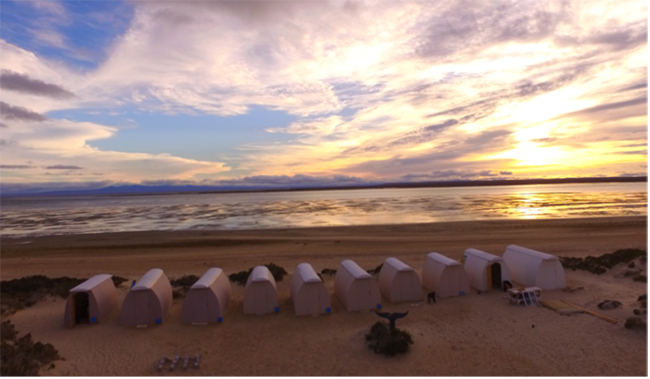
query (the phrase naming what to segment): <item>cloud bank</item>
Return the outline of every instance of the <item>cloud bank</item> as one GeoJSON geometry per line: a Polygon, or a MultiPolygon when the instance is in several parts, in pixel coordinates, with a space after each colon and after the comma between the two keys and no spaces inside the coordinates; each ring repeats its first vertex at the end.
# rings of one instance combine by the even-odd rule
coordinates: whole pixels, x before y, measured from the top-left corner
{"type": "MultiPolygon", "coordinates": [[[[528,2],[501,0],[487,2],[357,1],[196,1],[134,2],[129,26],[105,47],[105,56],[91,69],[80,71],[67,62],[45,58],[17,44],[1,41],[0,85],[2,89],[3,161],[8,166],[36,166],[18,173],[16,168],[3,171],[3,182],[43,182],[53,174],[43,167],[80,167],[58,171],[61,180],[109,180],[134,182],[164,180],[255,180],[249,178],[359,178],[366,181],[409,180],[417,178],[565,177],[575,175],[616,175],[622,172],[635,172],[647,159],[647,151],[638,147],[647,143],[647,5],[641,1],[562,1],[528,2]],[[51,116],[53,112],[72,109],[88,114],[137,113],[172,115],[208,115],[218,118],[247,115],[253,107],[283,112],[296,118],[283,126],[260,123],[260,130],[287,138],[277,143],[244,142],[232,147],[235,152],[207,162],[174,155],[99,150],[88,141],[118,137],[124,127],[51,116]]],[[[79,22],[63,2],[36,9],[47,21],[35,37],[51,31],[54,37],[40,41],[67,52],[75,36],[64,34],[62,23],[79,22]]],[[[193,144],[189,138],[177,142],[191,152],[193,144]]],[[[234,127],[223,134],[245,132],[234,127]]]]}

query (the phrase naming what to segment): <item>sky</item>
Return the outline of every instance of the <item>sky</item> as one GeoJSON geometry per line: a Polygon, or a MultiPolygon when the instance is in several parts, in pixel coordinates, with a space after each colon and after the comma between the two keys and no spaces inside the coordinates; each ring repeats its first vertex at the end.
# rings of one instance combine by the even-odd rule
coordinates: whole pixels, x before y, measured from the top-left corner
{"type": "Polygon", "coordinates": [[[645,1],[545,1],[541,0],[485,1],[316,1],[142,1],[3,1],[0,5],[0,181],[3,191],[21,189],[78,189],[120,184],[274,185],[346,185],[363,183],[647,175],[647,5],[645,1]]]}

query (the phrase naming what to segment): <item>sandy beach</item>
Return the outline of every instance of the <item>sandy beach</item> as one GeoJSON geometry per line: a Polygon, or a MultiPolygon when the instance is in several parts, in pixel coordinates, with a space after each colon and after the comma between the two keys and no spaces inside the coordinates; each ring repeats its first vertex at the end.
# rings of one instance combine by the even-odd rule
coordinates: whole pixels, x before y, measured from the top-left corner
{"type": "MultiPolygon", "coordinates": [[[[576,291],[543,291],[543,299],[562,299],[619,320],[615,325],[588,314],[562,315],[544,307],[511,306],[500,291],[441,299],[436,304],[382,303],[387,311],[411,311],[397,326],[414,336],[410,353],[395,357],[378,356],[365,347],[364,335],[379,318],[372,312],[348,313],[333,295],[333,277],[323,276],[332,296],[332,314],[315,317],[294,317],[289,292],[289,275],[278,284],[281,312],[264,316],[242,315],[243,287],[233,284],[233,299],[221,325],[195,326],[180,324],[182,299],[176,299],[163,324],[140,329],[120,326],[117,312],[105,323],[65,329],[62,322],[65,300],[49,298],[6,318],[12,321],[21,335],[30,331],[36,341],[52,343],[65,360],[55,361],[55,368],[41,370],[41,375],[110,376],[182,375],[217,376],[340,376],[647,376],[647,333],[625,329],[623,324],[638,305],[636,299],[647,291],[647,284],[623,276],[624,264],[603,275],[567,270],[567,286],[576,291]],[[199,369],[157,372],[153,365],[163,356],[198,354],[203,357],[199,369]],[[605,300],[618,300],[624,305],[619,310],[598,310],[597,304],[605,300]]],[[[53,277],[65,276],[87,278],[104,272],[137,281],[149,268],[162,268],[170,279],[191,274],[201,276],[209,267],[220,267],[228,274],[272,262],[292,273],[298,263],[309,262],[318,273],[325,268],[336,269],[343,259],[353,259],[366,270],[376,267],[388,257],[396,257],[420,272],[427,252],[438,252],[459,261],[465,249],[474,248],[502,256],[507,245],[516,244],[555,255],[575,257],[597,256],[625,248],[647,249],[647,223],[645,217],[548,220],[515,220],[270,230],[142,232],[2,239],[2,281],[37,274],[53,277]]],[[[122,302],[130,286],[126,283],[118,287],[118,299],[122,302]]]]}

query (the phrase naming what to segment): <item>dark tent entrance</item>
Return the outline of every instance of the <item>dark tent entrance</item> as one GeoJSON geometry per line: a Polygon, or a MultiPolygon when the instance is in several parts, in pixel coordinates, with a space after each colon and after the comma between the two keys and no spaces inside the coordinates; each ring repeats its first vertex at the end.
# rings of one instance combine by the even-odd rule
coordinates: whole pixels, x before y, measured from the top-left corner
{"type": "Polygon", "coordinates": [[[79,324],[86,324],[90,323],[89,307],[90,305],[89,298],[89,294],[86,292],[79,292],[74,294],[71,302],[71,306],[73,311],[69,313],[74,317],[72,325],[79,324]]]}
{"type": "Polygon", "coordinates": [[[502,284],[501,263],[493,263],[487,267],[488,284],[488,288],[491,289],[497,288],[500,289],[502,288],[502,284]]]}

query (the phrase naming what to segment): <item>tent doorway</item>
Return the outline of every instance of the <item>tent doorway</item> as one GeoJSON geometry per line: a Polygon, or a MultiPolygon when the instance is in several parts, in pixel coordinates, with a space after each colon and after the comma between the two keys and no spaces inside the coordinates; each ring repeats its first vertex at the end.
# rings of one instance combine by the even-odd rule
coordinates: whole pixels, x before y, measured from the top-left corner
{"type": "Polygon", "coordinates": [[[490,265],[491,279],[490,287],[493,288],[497,288],[501,289],[502,285],[501,266],[499,263],[494,263],[490,265]]]}
{"type": "Polygon", "coordinates": [[[73,300],[74,308],[74,324],[86,324],[90,323],[89,306],[89,293],[85,292],[74,293],[74,302],[73,300]]]}

